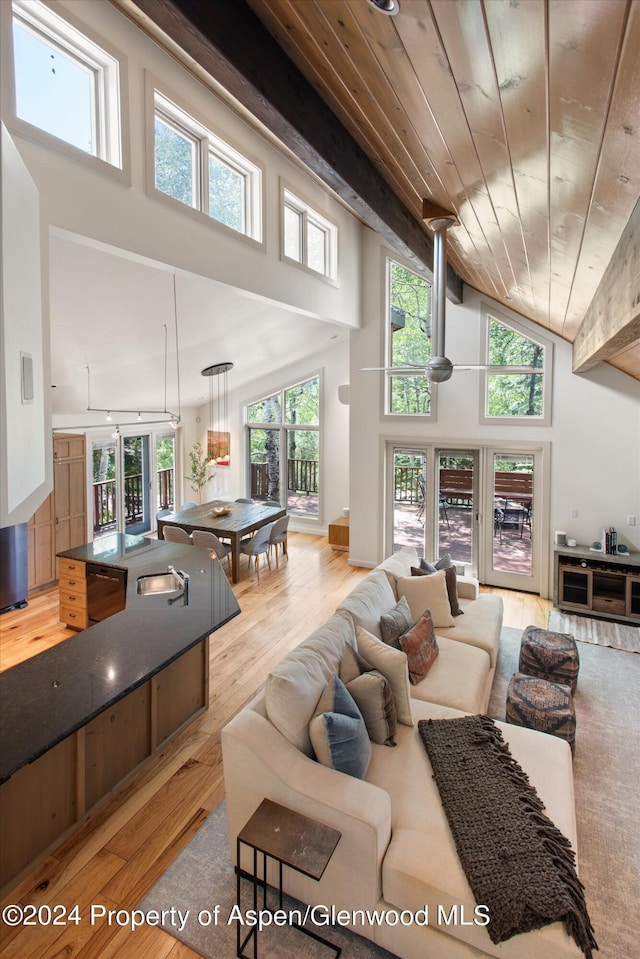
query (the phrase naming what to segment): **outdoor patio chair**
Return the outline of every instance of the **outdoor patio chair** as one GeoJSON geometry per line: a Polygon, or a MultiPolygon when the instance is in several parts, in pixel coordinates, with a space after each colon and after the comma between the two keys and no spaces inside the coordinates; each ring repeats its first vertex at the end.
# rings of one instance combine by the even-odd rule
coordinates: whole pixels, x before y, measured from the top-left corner
{"type": "Polygon", "coordinates": [[[270,536],[274,523],[271,523],[259,528],[251,538],[241,541],[240,546],[240,553],[248,556],[249,560],[249,571],[251,568],[251,561],[254,556],[258,585],[260,581],[260,555],[266,555],[269,570],[271,566],[269,555],[270,547],[270,536]]]}
{"type": "Polygon", "coordinates": [[[440,494],[439,499],[439,507],[440,517],[444,516],[448,530],[450,526],[448,514],[448,501],[446,496],[440,494]]]}
{"type": "Polygon", "coordinates": [[[224,543],[211,531],[198,530],[194,530],[192,534],[193,546],[206,548],[214,552],[218,559],[223,560],[226,556],[229,573],[231,573],[231,546],[224,543]]]}
{"type": "Polygon", "coordinates": [[[164,526],[163,531],[163,537],[165,541],[191,545],[193,545],[193,540],[190,534],[180,527],[172,526],[164,526]]]}
{"type": "Polygon", "coordinates": [[[283,556],[288,557],[288,542],[287,544],[288,532],[289,516],[288,514],[273,522],[270,537],[270,546],[269,553],[273,547],[275,549],[276,567],[278,570],[278,547],[282,546],[283,556]]]}
{"type": "Polygon", "coordinates": [[[522,538],[525,525],[528,526],[530,539],[532,534],[531,518],[532,510],[532,501],[522,502],[523,511],[521,515],[520,534],[520,538],[522,538]]]}

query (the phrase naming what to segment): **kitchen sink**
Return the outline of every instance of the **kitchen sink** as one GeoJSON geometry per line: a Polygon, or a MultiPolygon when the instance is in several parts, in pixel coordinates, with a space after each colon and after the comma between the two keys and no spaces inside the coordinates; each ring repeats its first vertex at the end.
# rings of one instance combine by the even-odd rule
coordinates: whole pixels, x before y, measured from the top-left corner
{"type": "Polygon", "coordinates": [[[139,576],[136,583],[136,593],[142,596],[162,594],[185,590],[185,586],[188,586],[188,574],[175,570],[171,565],[165,573],[148,574],[139,576]]]}

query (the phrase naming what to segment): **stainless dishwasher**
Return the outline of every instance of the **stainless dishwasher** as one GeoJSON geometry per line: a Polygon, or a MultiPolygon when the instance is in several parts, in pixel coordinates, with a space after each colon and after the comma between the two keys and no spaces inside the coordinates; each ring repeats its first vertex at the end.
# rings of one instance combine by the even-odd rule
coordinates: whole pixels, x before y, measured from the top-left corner
{"type": "Polygon", "coordinates": [[[87,588],[87,610],[88,620],[90,625],[105,619],[125,609],[126,599],[127,571],[123,569],[98,564],[88,563],[86,568],[87,588]]]}

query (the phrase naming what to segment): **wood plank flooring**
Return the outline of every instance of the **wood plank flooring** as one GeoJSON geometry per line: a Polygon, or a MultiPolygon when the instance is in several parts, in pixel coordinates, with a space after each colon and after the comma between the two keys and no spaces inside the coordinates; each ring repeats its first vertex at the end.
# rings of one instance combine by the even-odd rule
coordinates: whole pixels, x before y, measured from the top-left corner
{"type": "MultiPolygon", "coordinates": [[[[133,931],[105,920],[90,924],[89,905],[100,904],[111,910],[133,910],[224,796],[220,729],[256,691],[276,662],[332,613],[341,600],[369,570],[348,566],[348,554],[330,549],[325,538],[304,534],[289,533],[289,560],[281,561],[277,570],[263,572],[259,587],[254,574],[248,576],[244,562],[241,581],[233,587],[243,613],[212,636],[210,659],[210,708],[198,721],[170,742],[152,761],[125,783],[114,796],[107,797],[74,834],[2,894],[1,904],[79,906],[82,920],[78,925],[15,927],[0,924],[0,958],[7,959],[199,959],[197,954],[154,926],[133,931]]],[[[6,669],[72,634],[58,620],[57,589],[33,596],[27,608],[4,614],[0,621],[0,669],[6,669]]],[[[550,602],[528,594],[493,589],[505,598],[505,625],[521,628],[529,624],[546,625],[550,602]]]]}

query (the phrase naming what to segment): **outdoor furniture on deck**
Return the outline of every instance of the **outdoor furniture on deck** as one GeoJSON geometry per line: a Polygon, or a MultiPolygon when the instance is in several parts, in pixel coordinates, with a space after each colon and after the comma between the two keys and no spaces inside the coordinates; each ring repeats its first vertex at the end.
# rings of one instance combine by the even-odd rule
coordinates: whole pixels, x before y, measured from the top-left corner
{"type": "Polygon", "coordinates": [[[230,541],[232,561],[232,583],[238,582],[240,569],[239,565],[241,540],[262,527],[286,515],[286,508],[270,507],[256,503],[224,503],[232,508],[226,515],[214,515],[211,507],[222,505],[221,501],[213,501],[183,512],[176,513],[158,520],[158,539],[162,538],[164,529],[168,527],[179,527],[190,533],[198,529],[215,533],[218,538],[230,541]]]}

